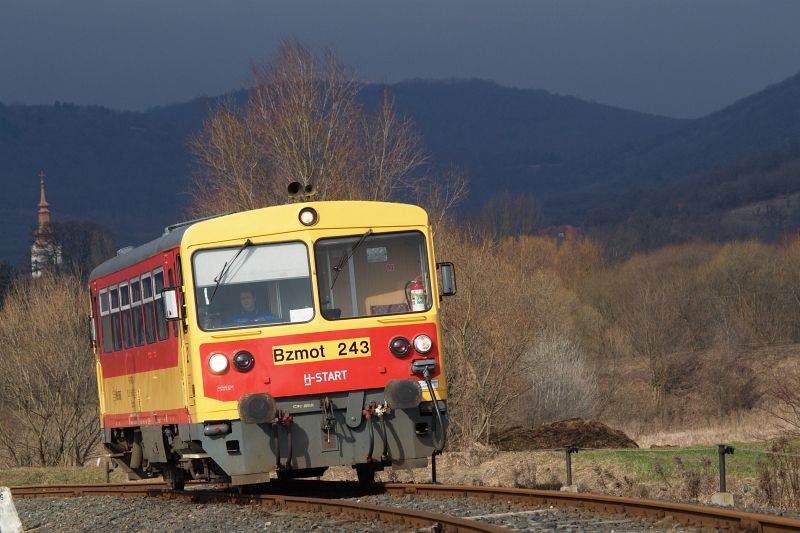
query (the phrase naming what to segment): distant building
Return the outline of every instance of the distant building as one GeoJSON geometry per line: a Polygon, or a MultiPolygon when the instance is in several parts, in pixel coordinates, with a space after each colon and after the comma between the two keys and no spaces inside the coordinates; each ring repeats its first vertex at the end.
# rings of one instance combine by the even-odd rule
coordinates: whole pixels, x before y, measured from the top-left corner
{"type": "Polygon", "coordinates": [[[52,235],[48,228],[50,221],[50,216],[49,205],[45,198],[44,179],[44,173],[40,173],[41,185],[41,194],[40,201],[38,205],[38,227],[35,233],[36,239],[34,243],[31,247],[31,275],[35,278],[41,277],[43,271],[50,265],[57,265],[61,263],[61,248],[52,242],[52,235]]]}
{"type": "Polygon", "coordinates": [[[579,229],[570,225],[566,225],[564,226],[551,226],[541,231],[541,234],[556,239],[559,243],[568,240],[576,240],[579,235],[579,229]]]}

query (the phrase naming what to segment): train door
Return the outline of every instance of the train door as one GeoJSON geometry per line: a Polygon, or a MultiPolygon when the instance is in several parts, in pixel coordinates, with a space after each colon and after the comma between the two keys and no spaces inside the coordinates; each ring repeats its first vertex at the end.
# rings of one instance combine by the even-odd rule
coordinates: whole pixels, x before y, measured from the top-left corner
{"type": "Polygon", "coordinates": [[[180,299],[179,303],[181,320],[176,320],[171,322],[172,333],[174,336],[179,359],[178,364],[180,368],[182,401],[183,407],[192,407],[195,403],[194,386],[189,356],[190,352],[188,344],[188,329],[184,291],[184,280],[181,256],[178,248],[165,254],[165,261],[164,265],[168,287],[177,287],[180,299]]]}

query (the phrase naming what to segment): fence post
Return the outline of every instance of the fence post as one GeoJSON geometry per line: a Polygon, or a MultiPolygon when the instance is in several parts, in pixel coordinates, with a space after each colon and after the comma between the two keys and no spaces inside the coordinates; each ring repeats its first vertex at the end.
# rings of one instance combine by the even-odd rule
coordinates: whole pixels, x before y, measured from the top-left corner
{"type": "Polygon", "coordinates": [[[718,444],[719,466],[719,476],[720,474],[719,491],[721,493],[726,493],[726,478],[725,455],[734,453],[734,448],[723,444],[718,444]]]}
{"type": "Polygon", "coordinates": [[[566,462],[566,466],[567,486],[572,487],[573,485],[572,481],[571,458],[571,453],[578,453],[578,448],[573,446],[566,446],[565,448],[566,462]]]}

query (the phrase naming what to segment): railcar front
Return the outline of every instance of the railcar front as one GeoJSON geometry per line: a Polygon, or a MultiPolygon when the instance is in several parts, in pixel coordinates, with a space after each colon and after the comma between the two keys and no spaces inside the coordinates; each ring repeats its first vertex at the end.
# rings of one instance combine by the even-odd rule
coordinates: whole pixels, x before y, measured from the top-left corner
{"type": "MultiPolygon", "coordinates": [[[[159,470],[178,487],[187,476],[204,480],[227,475],[235,486],[266,482],[276,471],[279,478],[317,476],[333,465],[354,465],[360,480],[369,480],[382,468],[423,468],[434,451],[443,447],[447,422],[446,389],[439,330],[439,301],[440,291],[427,215],[418,207],[399,204],[360,202],[311,202],[268,208],[203,221],[184,228],[174,257],[179,279],[162,293],[163,316],[175,318],[177,373],[169,377],[171,394],[180,394],[186,417],[174,423],[159,423],[157,412],[144,417],[153,424],[147,428],[137,427],[133,440],[140,439],[142,462],[159,470]]],[[[450,280],[451,265],[442,269],[450,280]]]]}

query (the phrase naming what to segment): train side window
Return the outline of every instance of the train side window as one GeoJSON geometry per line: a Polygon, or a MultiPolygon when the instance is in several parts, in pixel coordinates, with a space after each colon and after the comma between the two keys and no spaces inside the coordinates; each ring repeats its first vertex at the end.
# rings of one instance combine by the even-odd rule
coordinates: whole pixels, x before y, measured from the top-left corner
{"type": "Polygon", "coordinates": [[[119,308],[119,294],[117,286],[109,287],[112,334],[113,345],[114,351],[118,351],[122,349],[121,334],[121,326],[119,308]]]}
{"type": "Polygon", "coordinates": [[[154,288],[154,304],[156,313],[156,317],[158,337],[159,340],[166,340],[169,336],[168,325],[165,316],[161,291],[164,289],[164,273],[162,268],[154,270],[153,275],[155,287],[154,288]]]}
{"type": "Polygon", "coordinates": [[[108,298],[108,290],[104,288],[99,291],[99,301],[101,328],[100,327],[104,353],[111,353],[113,350],[112,345],[111,320],[108,298]]]}
{"type": "Polygon", "coordinates": [[[131,323],[129,286],[127,282],[123,282],[119,284],[120,302],[120,313],[122,328],[122,335],[123,345],[125,349],[130,349],[133,345],[133,340],[131,323]]]}
{"type": "Polygon", "coordinates": [[[144,343],[144,329],[141,299],[141,287],[139,278],[134,278],[130,280],[131,301],[131,315],[133,326],[133,338],[135,346],[142,346],[144,343]]]}
{"type": "Polygon", "coordinates": [[[155,317],[151,274],[148,272],[141,275],[141,276],[144,316],[145,318],[145,332],[147,345],[156,342],[155,327],[155,317]]]}

